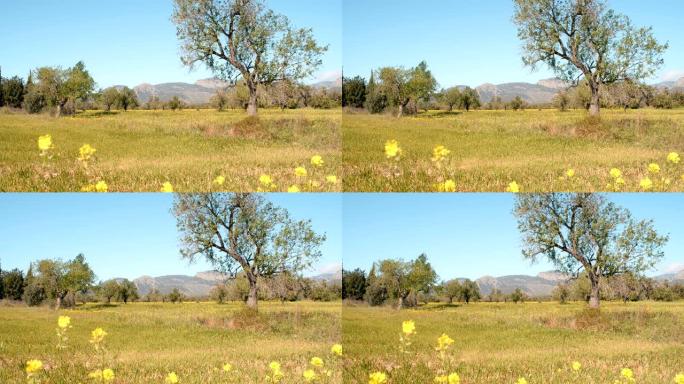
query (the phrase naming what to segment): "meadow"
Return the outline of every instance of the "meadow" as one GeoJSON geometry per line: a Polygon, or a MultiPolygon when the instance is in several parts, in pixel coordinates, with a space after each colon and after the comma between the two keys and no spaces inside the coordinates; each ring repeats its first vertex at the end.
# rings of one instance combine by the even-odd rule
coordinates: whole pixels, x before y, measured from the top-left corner
{"type": "Polygon", "coordinates": [[[382,307],[344,306],[342,325],[346,358],[343,382],[366,383],[371,373],[380,372],[389,384],[442,382],[467,384],[482,383],[563,383],[645,383],[654,384],[675,383],[674,378],[684,370],[684,302],[667,303],[645,302],[623,304],[604,301],[600,315],[587,312],[585,303],[566,304],[529,302],[521,304],[483,302],[457,305],[433,304],[417,309],[399,311],[382,307]],[[408,335],[403,332],[403,321],[414,321],[415,333],[408,335]],[[444,354],[440,359],[438,338],[445,333],[454,343],[442,338],[444,354]],[[458,380],[439,381],[434,378],[456,372],[458,380]]]}
{"type": "Polygon", "coordinates": [[[137,303],[106,305],[91,304],[57,312],[46,308],[32,308],[0,304],[0,383],[40,382],[45,383],[109,382],[114,383],[257,383],[274,374],[271,362],[280,363],[281,383],[301,383],[305,369],[313,370],[322,383],[333,383],[341,381],[340,356],[331,352],[331,346],[340,342],[341,303],[298,302],[292,303],[261,302],[259,315],[245,314],[242,303],[219,304],[202,302],[185,302],[180,304],[162,303],[137,303]],[[58,315],[70,317],[70,323],[66,331],[66,341],[60,343],[56,334],[58,327],[58,315]],[[114,380],[88,378],[92,372],[111,368],[114,380]],[[27,377],[26,363],[34,359],[43,364],[33,377],[27,377]],[[106,332],[98,353],[91,332],[98,328],[106,332]],[[322,358],[323,367],[311,366],[313,356],[322,358]],[[178,380],[168,377],[172,372],[178,380]],[[330,376],[324,375],[325,370],[330,370],[330,376]]]}
{"type": "Polygon", "coordinates": [[[600,121],[588,119],[585,111],[535,110],[518,111],[436,111],[422,112],[415,116],[397,118],[387,115],[348,112],[343,115],[343,187],[345,191],[401,192],[406,191],[504,192],[511,189],[523,192],[577,191],[684,191],[684,164],[680,163],[679,154],[684,154],[684,109],[665,110],[643,109],[628,111],[604,109],[600,121]],[[441,144],[449,153],[439,162],[433,161],[436,149],[441,144]],[[667,160],[671,153],[677,155],[676,162],[667,160]],[[648,168],[654,163],[658,168],[648,168]]]}
{"type": "Polygon", "coordinates": [[[225,111],[188,109],[180,111],[86,111],[71,117],[54,118],[47,115],[30,115],[5,109],[0,111],[0,192],[29,191],[42,192],[91,190],[100,182],[101,190],[123,192],[159,192],[164,184],[175,191],[214,191],[218,190],[241,191],[285,191],[291,188],[303,191],[339,191],[342,187],[337,181],[337,168],[341,160],[341,109],[324,110],[304,109],[285,111],[261,109],[258,120],[247,119],[244,111],[229,110],[225,111]],[[80,150],[86,144],[95,150],[86,163],[79,160],[80,150]],[[42,143],[48,150],[38,149],[38,138],[50,134],[50,142],[42,143]],[[303,167],[308,171],[306,177],[295,173],[296,167],[303,167]],[[310,160],[318,155],[324,162],[314,165],[310,160]]]}

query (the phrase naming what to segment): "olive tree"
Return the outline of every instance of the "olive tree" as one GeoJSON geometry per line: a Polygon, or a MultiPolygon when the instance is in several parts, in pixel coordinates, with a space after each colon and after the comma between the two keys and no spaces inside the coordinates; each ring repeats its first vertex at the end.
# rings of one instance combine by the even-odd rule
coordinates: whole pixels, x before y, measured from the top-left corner
{"type": "Polygon", "coordinates": [[[287,210],[273,204],[259,194],[213,193],[211,194],[179,194],[175,197],[173,211],[177,219],[177,225],[181,235],[181,256],[192,261],[200,257],[210,262],[219,271],[233,277],[242,270],[249,284],[248,307],[257,310],[258,282],[260,278],[286,273],[297,273],[310,267],[321,255],[320,246],[325,240],[325,235],[319,235],[312,229],[310,220],[297,221],[291,218],[287,210]]]}
{"type": "Polygon", "coordinates": [[[73,260],[67,261],[44,259],[35,263],[35,274],[31,279],[27,279],[28,284],[42,289],[49,298],[55,300],[55,308],[59,309],[66,297],[70,294],[85,293],[92,287],[95,277],[94,273],[86,261],[83,254],[79,254],[73,260]]]}
{"type": "Polygon", "coordinates": [[[584,271],[590,284],[589,304],[591,308],[598,308],[600,304],[600,284],[603,278],[628,273],[638,275],[652,268],[664,255],[662,248],[668,240],[667,236],[658,235],[651,220],[634,220],[629,211],[609,201],[604,195],[594,194],[524,194],[517,197],[514,210],[523,240],[522,256],[533,261],[542,258],[548,259],[561,272],[577,279],[584,271]]]}
{"type": "Polygon", "coordinates": [[[598,116],[600,111],[600,89],[602,85],[624,80],[638,81],[652,76],[663,63],[662,54],[667,48],[668,44],[659,44],[653,35],[652,28],[635,28],[628,17],[608,8],[606,0],[514,0],[514,20],[518,28],[518,36],[523,42],[523,62],[533,68],[539,63],[547,64],[561,79],[576,84],[582,76],[588,83],[591,93],[589,112],[593,116],[598,116]]]}
{"type": "Polygon", "coordinates": [[[385,95],[391,105],[398,108],[397,116],[401,117],[404,115],[406,108],[411,101],[427,100],[434,92],[438,84],[430,71],[429,71],[425,62],[421,62],[414,68],[407,69],[402,67],[383,67],[378,70],[378,77],[380,81],[377,87],[377,91],[385,95]]]}
{"type": "Polygon", "coordinates": [[[268,85],[274,82],[286,80],[295,81],[309,77],[322,63],[321,56],[327,50],[327,46],[321,46],[315,40],[311,29],[294,29],[287,18],[266,8],[263,0],[174,0],[173,18],[182,47],[182,60],[184,64],[191,67],[197,63],[203,63],[221,79],[233,82],[239,77],[243,78],[249,90],[248,115],[253,116],[257,114],[257,89],[259,85],[268,85]]]}

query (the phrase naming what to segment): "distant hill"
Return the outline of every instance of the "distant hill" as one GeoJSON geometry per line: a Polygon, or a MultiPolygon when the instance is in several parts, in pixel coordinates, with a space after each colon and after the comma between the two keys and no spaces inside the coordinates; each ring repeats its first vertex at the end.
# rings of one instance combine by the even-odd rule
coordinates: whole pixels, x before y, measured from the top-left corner
{"type": "Polygon", "coordinates": [[[667,88],[671,89],[684,90],[684,77],[681,78],[675,81],[662,82],[655,85],[658,88],[667,88]]]}
{"type": "Polygon", "coordinates": [[[494,97],[500,97],[503,102],[509,102],[519,95],[526,103],[535,104],[542,104],[551,103],[555,95],[562,89],[567,87],[565,83],[557,79],[540,80],[537,84],[533,84],[521,82],[498,84],[484,84],[475,88],[479,95],[482,103],[487,103],[494,97]]]}
{"type": "MultiPolygon", "coordinates": [[[[180,82],[156,84],[156,85],[144,83],[136,86],[133,89],[141,103],[146,103],[151,97],[155,96],[159,97],[160,101],[166,102],[177,96],[184,102],[192,105],[208,103],[217,90],[226,88],[231,85],[224,81],[216,79],[203,79],[192,84],[180,82]]],[[[333,81],[327,81],[310,84],[315,88],[323,88],[336,89],[341,88],[341,78],[333,81]]],[[[120,89],[123,86],[115,86],[120,89]]]]}

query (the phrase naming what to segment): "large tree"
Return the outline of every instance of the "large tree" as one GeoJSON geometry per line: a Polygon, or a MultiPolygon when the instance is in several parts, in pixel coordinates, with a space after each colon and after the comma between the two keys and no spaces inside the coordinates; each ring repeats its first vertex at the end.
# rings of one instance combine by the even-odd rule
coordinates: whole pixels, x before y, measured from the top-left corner
{"type": "Polygon", "coordinates": [[[260,277],[276,275],[282,273],[298,273],[310,267],[321,255],[320,246],[325,240],[325,235],[319,235],[312,229],[310,220],[293,220],[287,210],[273,204],[258,194],[214,193],[212,194],[179,194],[175,197],[173,211],[176,216],[182,244],[181,253],[183,257],[192,261],[199,257],[206,259],[219,271],[234,277],[238,272],[243,271],[250,285],[247,301],[247,306],[257,310],[258,287],[257,283],[260,277]]]}
{"type": "Polygon", "coordinates": [[[600,111],[600,89],[602,85],[624,80],[636,81],[652,76],[663,63],[662,54],[668,48],[667,44],[659,44],[653,35],[652,28],[634,28],[629,18],[608,8],[606,0],[514,0],[515,13],[514,20],[518,27],[518,36],[523,42],[523,62],[533,68],[539,63],[545,63],[563,80],[576,83],[583,77],[587,81],[591,91],[590,114],[596,117],[600,111]]]}
{"type": "Polygon", "coordinates": [[[49,298],[54,299],[56,309],[60,308],[64,300],[69,294],[84,293],[91,288],[95,278],[95,274],[85,260],[83,254],[79,254],[73,260],[67,261],[45,259],[37,262],[30,267],[35,267],[35,272],[30,279],[27,277],[27,284],[42,288],[49,298]]]}
{"type": "Polygon", "coordinates": [[[287,18],[266,8],[263,0],[174,0],[173,20],[177,28],[177,36],[181,41],[183,53],[182,62],[190,67],[199,62],[203,63],[221,79],[234,82],[239,76],[243,78],[249,90],[248,114],[252,116],[257,114],[257,88],[260,84],[268,85],[276,81],[288,80],[295,81],[309,77],[322,63],[321,56],[327,50],[327,46],[320,46],[315,40],[311,29],[294,29],[287,18]]]}
{"type": "Polygon", "coordinates": [[[630,273],[638,275],[652,268],[664,255],[662,248],[668,240],[667,236],[658,235],[651,220],[634,220],[629,211],[609,201],[606,196],[597,194],[524,194],[517,197],[514,212],[517,217],[518,226],[523,238],[523,256],[533,261],[542,258],[548,259],[561,272],[578,278],[584,271],[591,285],[589,304],[593,308],[598,308],[600,304],[600,284],[603,278],[621,274],[630,273]]]}
{"type": "Polygon", "coordinates": [[[342,270],[342,299],[363,300],[364,296],[366,292],[367,282],[366,276],[364,271],[358,268],[352,271],[342,270]]]}
{"type": "Polygon", "coordinates": [[[389,104],[398,108],[397,116],[400,117],[404,115],[406,108],[411,101],[417,102],[421,100],[428,100],[437,88],[437,81],[427,67],[427,64],[423,61],[413,68],[408,69],[401,67],[383,67],[378,70],[378,77],[380,82],[377,86],[379,92],[387,96],[389,104]]]}
{"type": "Polygon", "coordinates": [[[379,275],[373,284],[383,287],[387,292],[390,297],[397,300],[398,309],[402,309],[406,305],[406,301],[409,295],[421,292],[428,293],[435,283],[437,279],[437,274],[429,263],[425,254],[421,254],[416,260],[406,262],[402,260],[390,259],[381,260],[377,263],[379,275]]]}
{"type": "Polygon", "coordinates": [[[360,76],[357,76],[353,78],[343,78],[342,87],[342,106],[344,107],[363,108],[366,101],[367,89],[365,79],[360,76]]]}
{"type": "Polygon", "coordinates": [[[75,104],[77,101],[86,99],[92,92],[95,86],[95,82],[86,69],[83,62],[78,62],[74,67],[66,69],[55,67],[41,67],[32,72],[31,76],[35,78],[35,82],[31,81],[27,85],[27,92],[41,96],[46,101],[48,106],[55,107],[57,116],[61,115],[67,103],[71,102],[75,104]]]}

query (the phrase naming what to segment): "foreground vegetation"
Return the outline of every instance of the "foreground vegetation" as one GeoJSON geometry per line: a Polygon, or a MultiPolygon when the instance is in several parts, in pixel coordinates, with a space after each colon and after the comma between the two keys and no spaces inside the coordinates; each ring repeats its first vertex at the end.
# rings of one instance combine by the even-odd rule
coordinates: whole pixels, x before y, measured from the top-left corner
{"type": "Polygon", "coordinates": [[[304,191],[335,191],[340,189],[336,172],[340,159],[340,134],[341,114],[339,110],[306,110],[263,110],[258,119],[246,119],[244,111],[219,112],[207,110],[105,112],[88,111],[71,117],[57,119],[44,115],[28,115],[18,112],[0,111],[0,191],[70,191],[93,190],[98,183],[104,191],[158,191],[162,189],[180,191],[215,191],[220,190],[243,191],[285,191],[289,189],[304,191]],[[39,150],[38,137],[50,135],[51,147],[47,150],[39,150]],[[84,143],[96,150],[90,156],[86,150],[87,161],[82,161],[84,143]],[[311,164],[314,156],[321,156],[323,163],[311,164]],[[306,173],[294,170],[304,166],[306,173]]]}
{"type": "Polygon", "coordinates": [[[684,352],[684,302],[668,303],[641,302],[637,303],[606,303],[600,313],[586,310],[586,303],[559,304],[553,303],[478,303],[457,305],[433,304],[413,310],[396,311],[387,308],[344,306],[342,328],[346,357],[344,382],[368,383],[370,374],[372,383],[495,383],[679,383],[684,380],[681,356],[684,352]],[[404,325],[403,321],[414,321],[415,331],[410,333],[411,323],[404,325]]]}
{"type": "Polygon", "coordinates": [[[160,303],[139,303],[100,305],[90,304],[71,310],[55,311],[44,308],[31,308],[0,303],[0,382],[16,383],[28,381],[50,383],[68,382],[159,383],[263,383],[266,377],[282,376],[280,383],[299,383],[305,381],[304,375],[307,370],[313,371],[320,382],[340,382],[339,356],[330,349],[341,340],[340,327],[341,307],[339,303],[263,303],[259,315],[244,311],[242,303],[219,304],[192,302],[183,304],[160,303]],[[58,322],[58,315],[69,316],[68,324],[58,322]],[[37,360],[41,367],[35,370],[37,363],[26,365],[30,360],[37,360]],[[95,331],[98,327],[105,332],[104,336],[95,331]],[[274,369],[272,362],[280,363],[279,369],[274,369]],[[106,379],[113,373],[113,380],[106,379]],[[178,378],[175,382],[171,372],[178,378]]]}
{"type": "Polygon", "coordinates": [[[363,113],[348,113],[343,116],[343,170],[345,191],[456,191],[460,192],[495,191],[549,192],[554,191],[684,191],[684,166],[679,161],[678,153],[684,152],[684,109],[666,110],[641,109],[637,110],[604,110],[600,120],[588,120],[585,111],[576,110],[564,112],[551,110],[445,112],[433,111],[399,119],[384,115],[371,115],[363,113]],[[676,163],[667,159],[672,152],[677,155],[676,163]]]}

